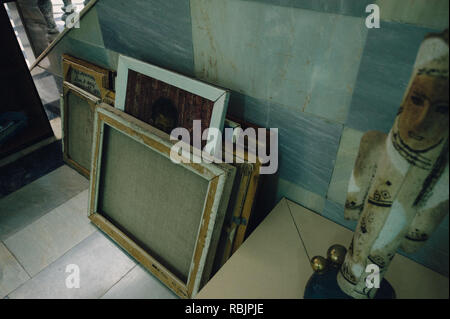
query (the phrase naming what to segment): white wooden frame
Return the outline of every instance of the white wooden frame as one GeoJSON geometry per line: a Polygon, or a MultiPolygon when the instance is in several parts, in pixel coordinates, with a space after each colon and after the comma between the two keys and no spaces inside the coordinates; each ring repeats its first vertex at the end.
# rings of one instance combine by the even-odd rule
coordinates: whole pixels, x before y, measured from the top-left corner
{"type": "Polygon", "coordinates": [[[196,243],[186,284],[135,243],[98,212],[98,198],[101,169],[104,127],[107,125],[116,129],[123,134],[169,159],[172,142],[168,139],[168,135],[162,134],[151,126],[103,103],[96,108],[94,126],[94,140],[92,148],[92,159],[88,215],[92,222],[107,234],[141,263],[146,268],[182,298],[193,298],[200,287],[211,243],[217,234],[214,230],[222,228],[215,224],[220,223],[222,213],[222,198],[226,193],[226,185],[233,181],[225,170],[217,165],[204,163],[197,164],[191,163],[173,164],[182,166],[207,180],[209,184],[203,207],[202,218],[197,232],[196,243]]]}
{"type": "MultiPolygon", "coordinates": [[[[213,110],[210,123],[209,128],[214,128],[222,132],[227,111],[229,99],[229,92],[202,82],[179,74],[126,56],[120,55],[117,74],[116,87],[116,96],[115,107],[124,112],[125,108],[129,70],[131,70],[166,83],[214,102],[213,110]]],[[[211,131],[207,139],[214,138],[217,143],[214,147],[206,151],[213,155],[213,150],[217,150],[221,141],[221,137],[213,136],[211,131]]]]}

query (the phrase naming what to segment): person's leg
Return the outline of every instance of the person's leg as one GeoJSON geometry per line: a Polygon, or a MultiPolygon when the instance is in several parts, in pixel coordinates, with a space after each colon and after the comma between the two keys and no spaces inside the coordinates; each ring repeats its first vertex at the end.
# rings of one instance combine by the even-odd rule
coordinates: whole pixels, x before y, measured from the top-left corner
{"type": "Polygon", "coordinates": [[[49,35],[54,34],[58,34],[59,32],[57,28],[56,21],[55,23],[53,12],[53,6],[51,2],[51,0],[38,0],[37,4],[38,4],[39,9],[42,13],[44,17],[47,24],[48,32],[49,35]]]}
{"type": "Polygon", "coordinates": [[[66,24],[66,21],[67,17],[75,11],[75,9],[73,5],[72,4],[72,0],[63,0],[64,6],[63,4],[62,10],[63,12],[62,19],[66,24]]]}

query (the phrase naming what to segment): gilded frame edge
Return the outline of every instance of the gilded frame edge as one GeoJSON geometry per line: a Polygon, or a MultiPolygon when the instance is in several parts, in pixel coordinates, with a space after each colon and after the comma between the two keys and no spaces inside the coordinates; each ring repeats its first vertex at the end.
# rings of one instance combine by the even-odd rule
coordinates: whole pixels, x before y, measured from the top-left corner
{"type": "Polygon", "coordinates": [[[107,98],[109,92],[111,87],[110,78],[112,71],[101,67],[91,63],[63,53],[62,58],[62,73],[63,80],[72,84],[74,84],[70,82],[69,75],[71,70],[74,69],[92,76],[94,78],[99,90],[100,94],[99,98],[103,99],[107,98]]]}

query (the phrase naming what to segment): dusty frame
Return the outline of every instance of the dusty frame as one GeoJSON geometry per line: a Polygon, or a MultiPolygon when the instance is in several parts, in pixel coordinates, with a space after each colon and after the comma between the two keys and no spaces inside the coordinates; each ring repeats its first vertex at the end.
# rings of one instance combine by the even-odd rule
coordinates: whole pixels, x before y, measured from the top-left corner
{"type": "Polygon", "coordinates": [[[243,167],[243,175],[241,185],[239,192],[240,196],[242,196],[240,204],[241,209],[235,209],[234,218],[232,222],[232,229],[236,228],[236,233],[231,250],[229,258],[242,244],[244,241],[248,224],[252,214],[260,179],[260,170],[261,164],[257,159],[257,162],[253,164],[248,162],[243,164],[235,164],[233,165],[243,167]]]}
{"type": "MultiPolygon", "coordinates": [[[[117,74],[116,87],[116,94],[115,107],[124,112],[127,94],[128,76],[130,70],[134,71],[153,78],[179,88],[186,91],[202,97],[210,101],[214,102],[213,110],[209,128],[214,128],[222,132],[227,111],[230,93],[227,91],[176,73],[120,54],[117,74]]],[[[216,138],[216,142],[220,143],[220,139],[216,138]]],[[[210,132],[208,139],[212,137],[210,132]]],[[[213,148],[217,147],[217,143],[213,148]]],[[[212,151],[206,150],[210,153],[212,151]]]]}
{"type": "Polygon", "coordinates": [[[208,190],[204,202],[202,215],[198,230],[188,278],[186,283],[166,268],[157,260],[98,212],[99,183],[102,171],[102,154],[104,129],[106,125],[117,130],[131,139],[166,157],[170,157],[170,151],[172,144],[165,135],[161,135],[159,131],[151,126],[130,116],[121,111],[103,103],[96,107],[94,126],[94,141],[92,147],[92,159],[88,216],[92,222],[127,251],[148,270],[179,296],[183,298],[192,298],[198,291],[205,278],[203,272],[205,265],[211,254],[209,249],[215,239],[213,238],[214,230],[221,229],[220,221],[221,217],[220,208],[223,204],[223,198],[227,191],[226,183],[229,176],[225,169],[220,166],[204,163],[197,164],[193,163],[173,164],[180,165],[208,181],[208,190]]]}
{"type": "MultiPolygon", "coordinates": [[[[243,151],[243,156],[239,156],[236,151],[233,151],[233,159],[234,163],[230,164],[236,167],[236,175],[233,193],[221,238],[219,246],[220,248],[218,257],[215,261],[214,272],[217,272],[242,244],[245,238],[249,221],[252,215],[257,192],[260,181],[260,171],[261,163],[257,158],[255,164],[248,161],[249,156],[247,151],[243,151]]],[[[225,146],[223,151],[227,153],[225,146]]]]}
{"type": "MultiPolygon", "coordinates": [[[[86,101],[89,105],[94,114],[96,106],[101,102],[101,99],[83,90],[68,82],[64,81],[63,84],[63,94],[61,97],[61,113],[62,135],[63,160],[70,166],[76,170],[81,174],[87,178],[90,178],[90,167],[85,167],[72,158],[70,154],[69,139],[71,138],[69,134],[69,124],[70,108],[74,106],[69,105],[69,95],[73,94],[86,101]]],[[[91,144],[87,147],[91,148],[91,144]]]]}

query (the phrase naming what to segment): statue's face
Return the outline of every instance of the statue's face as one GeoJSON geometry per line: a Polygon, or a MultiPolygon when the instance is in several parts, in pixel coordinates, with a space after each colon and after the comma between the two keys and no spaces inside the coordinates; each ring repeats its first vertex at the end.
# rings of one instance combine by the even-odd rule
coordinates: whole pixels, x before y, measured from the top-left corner
{"type": "Polygon", "coordinates": [[[448,78],[428,75],[426,72],[416,75],[406,98],[402,106],[402,111],[399,117],[398,125],[400,137],[411,149],[419,151],[428,149],[442,142],[448,135],[449,108],[448,85],[449,85],[448,78]]]}

